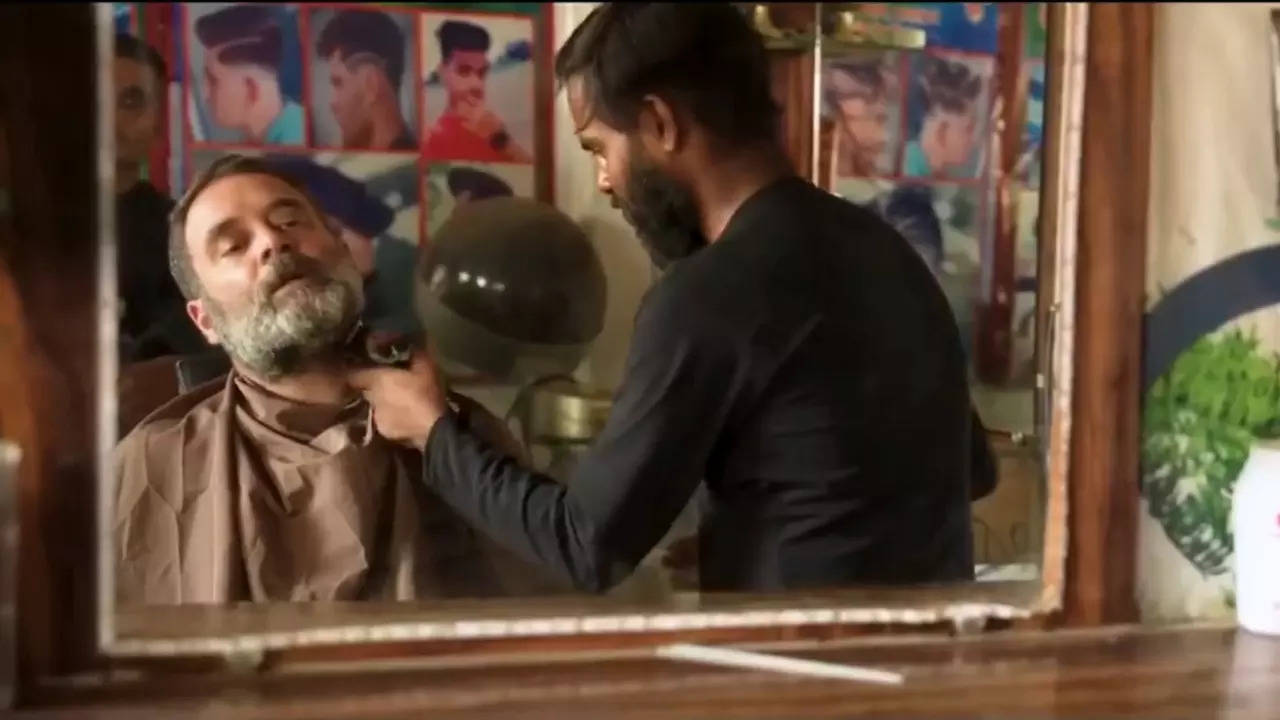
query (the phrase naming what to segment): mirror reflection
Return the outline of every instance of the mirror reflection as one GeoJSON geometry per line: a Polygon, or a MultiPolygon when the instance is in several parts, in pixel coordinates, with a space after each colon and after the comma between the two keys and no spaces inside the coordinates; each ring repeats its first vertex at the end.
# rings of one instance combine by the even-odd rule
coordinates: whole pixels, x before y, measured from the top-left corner
{"type": "Polygon", "coordinates": [[[812,39],[814,13],[760,6],[619,4],[533,7],[521,12],[404,5],[177,4],[117,4],[114,66],[118,271],[119,442],[109,474],[117,606],[516,597],[593,593],[656,606],[682,594],[1034,579],[1039,561],[1045,463],[1028,436],[1036,431],[1039,183],[1044,76],[1044,4],[930,3],[858,6],[854,15],[913,39],[909,46],[841,44],[805,77],[787,69],[813,49],[765,49],[759,27],[812,39]],[[797,147],[786,131],[806,111],[818,133],[797,147]],[[580,214],[554,201],[591,194],[597,199],[580,214]],[[553,12],[559,48],[544,48],[553,12]],[[811,151],[816,176],[796,176],[811,151]],[[809,82],[809,107],[793,98],[809,82]]]}

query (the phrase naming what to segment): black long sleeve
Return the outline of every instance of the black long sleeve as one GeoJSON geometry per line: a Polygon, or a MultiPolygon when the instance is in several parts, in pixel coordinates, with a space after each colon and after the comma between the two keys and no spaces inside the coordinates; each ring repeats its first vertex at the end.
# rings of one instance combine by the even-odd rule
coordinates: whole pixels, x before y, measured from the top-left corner
{"type": "Polygon", "coordinates": [[[425,482],[471,524],[524,556],[558,570],[582,589],[600,591],[624,578],[664,534],[703,479],[708,493],[699,518],[700,589],[772,591],[869,583],[917,583],[973,578],[970,496],[990,489],[990,456],[975,436],[962,345],[947,298],[916,252],[877,216],[794,178],[763,189],[739,208],[718,241],[670,267],[648,294],[639,312],[624,378],[605,428],[566,487],[520,467],[484,445],[450,417],[437,422],[425,447],[425,482]]]}
{"type": "Polygon", "coordinates": [[[651,295],[639,313],[624,380],[606,426],[567,487],[522,467],[482,443],[449,416],[437,423],[426,446],[426,479],[430,486],[462,515],[507,546],[568,576],[579,588],[600,592],[625,578],[662,537],[693,494],[743,380],[745,352],[716,329],[678,320],[684,315],[661,295],[651,295]]]}

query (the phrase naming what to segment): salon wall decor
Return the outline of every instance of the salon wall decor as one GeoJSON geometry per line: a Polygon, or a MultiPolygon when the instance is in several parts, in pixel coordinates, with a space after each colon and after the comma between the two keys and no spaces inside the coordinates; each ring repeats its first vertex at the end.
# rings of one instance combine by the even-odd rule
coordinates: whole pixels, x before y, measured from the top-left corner
{"type": "MultiPolygon", "coordinates": [[[[412,306],[409,272],[416,249],[458,204],[501,193],[547,200],[553,196],[551,162],[550,4],[539,3],[288,3],[115,3],[115,32],[136,36],[158,52],[168,65],[169,87],[160,121],[164,130],[146,165],[147,180],[176,200],[198,170],[225,152],[265,156],[285,162],[304,180],[325,211],[350,232],[356,256],[373,256],[365,271],[373,280],[370,291],[391,308],[412,306]],[[344,192],[323,189],[364,186],[361,202],[344,203],[344,192]]],[[[371,321],[401,332],[414,321],[407,314],[389,312],[371,321]]]]}

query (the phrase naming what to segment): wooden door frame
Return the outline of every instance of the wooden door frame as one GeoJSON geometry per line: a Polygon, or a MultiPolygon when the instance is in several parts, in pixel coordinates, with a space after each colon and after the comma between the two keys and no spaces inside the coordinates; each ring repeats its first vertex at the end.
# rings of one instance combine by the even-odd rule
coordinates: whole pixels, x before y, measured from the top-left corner
{"type": "Polygon", "coordinates": [[[1138,617],[1135,595],[1141,417],[1141,366],[1147,231],[1154,24],[1156,7],[1153,3],[1090,3],[1077,244],[1076,355],[1069,505],[1069,531],[1063,620],[1070,625],[1095,625],[1135,621],[1138,617]]]}

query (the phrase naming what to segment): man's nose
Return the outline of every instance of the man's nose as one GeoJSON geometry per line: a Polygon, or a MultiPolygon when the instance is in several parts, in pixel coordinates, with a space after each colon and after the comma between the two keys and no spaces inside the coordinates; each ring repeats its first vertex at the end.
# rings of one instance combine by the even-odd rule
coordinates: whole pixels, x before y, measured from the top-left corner
{"type": "Polygon", "coordinates": [[[273,261],[278,255],[297,251],[296,243],[286,234],[268,226],[258,229],[255,241],[258,246],[259,262],[264,265],[273,261]]]}
{"type": "Polygon", "coordinates": [[[612,196],[613,192],[612,185],[604,169],[597,167],[596,178],[597,189],[602,193],[606,195],[612,196]]]}

